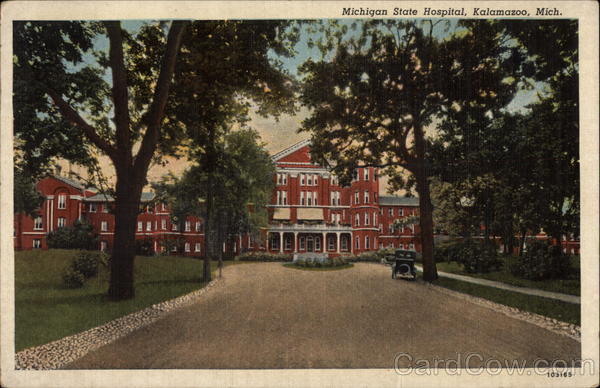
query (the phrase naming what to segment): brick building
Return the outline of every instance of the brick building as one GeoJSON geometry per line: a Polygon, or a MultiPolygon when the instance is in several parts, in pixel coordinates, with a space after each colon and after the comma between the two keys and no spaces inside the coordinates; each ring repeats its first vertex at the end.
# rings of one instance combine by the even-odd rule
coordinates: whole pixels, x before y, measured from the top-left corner
{"type": "MultiPolygon", "coordinates": [[[[274,253],[313,252],[327,253],[331,256],[369,251],[390,247],[420,251],[418,225],[411,225],[401,230],[396,230],[392,222],[396,219],[418,214],[418,200],[414,198],[404,198],[379,195],[379,176],[376,168],[358,168],[350,187],[341,187],[336,177],[323,167],[313,163],[310,158],[308,141],[303,141],[275,154],[272,158],[276,166],[275,188],[269,208],[269,228],[264,234],[266,241],[255,241],[248,235],[240,235],[223,248],[231,254],[251,250],[268,251],[274,253]]],[[[72,225],[77,220],[84,220],[92,225],[99,238],[99,250],[112,250],[114,232],[113,199],[72,179],[56,175],[42,179],[36,186],[45,198],[38,217],[34,219],[24,214],[15,215],[14,249],[47,249],[46,234],[58,228],[72,225]]],[[[204,232],[202,218],[189,217],[178,225],[171,222],[171,216],[167,205],[153,202],[154,194],[145,191],[142,195],[142,204],[148,204],[138,217],[136,239],[144,242],[153,253],[169,251],[179,255],[202,256],[204,249],[204,232]]]]}

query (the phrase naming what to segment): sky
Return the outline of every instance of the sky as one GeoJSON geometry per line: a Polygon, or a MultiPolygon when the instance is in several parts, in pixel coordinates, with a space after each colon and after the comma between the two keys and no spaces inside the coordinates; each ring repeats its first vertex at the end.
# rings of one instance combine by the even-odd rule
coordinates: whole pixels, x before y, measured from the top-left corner
{"type": "MultiPolygon", "coordinates": [[[[298,133],[302,120],[309,116],[309,110],[302,106],[296,115],[283,115],[277,120],[270,118],[264,118],[252,112],[249,125],[259,132],[267,150],[273,154],[309,137],[308,133],[298,133]]],[[[295,48],[296,54],[288,58],[271,55],[273,58],[281,61],[284,69],[294,76],[299,77],[298,68],[308,59],[320,60],[321,54],[317,47],[309,47],[309,39],[317,40],[321,34],[309,33],[303,28],[298,42],[295,48]]],[[[167,166],[152,166],[149,172],[149,181],[159,180],[164,174],[171,172],[178,175],[186,168],[189,162],[184,159],[175,160],[169,157],[167,166]]],[[[539,84],[532,90],[519,92],[508,107],[509,111],[519,111],[526,105],[533,102],[537,99],[537,94],[544,86],[539,84]]],[[[434,35],[442,38],[456,30],[457,20],[451,20],[446,27],[442,24],[435,27],[434,35]]],[[[130,20],[122,22],[122,27],[134,34],[146,22],[142,20],[130,20]]],[[[110,181],[114,181],[114,172],[108,158],[101,158],[101,165],[110,181]]],[[[108,50],[108,44],[106,36],[100,35],[95,42],[95,50],[108,50]]],[[[63,169],[71,169],[80,174],[85,174],[83,170],[66,162],[62,163],[63,169]]],[[[352,19],[346,19],[339,22],[348,26],[358,20],[352,19]]],[[[93,55],[87,55],[84,59],[88,62],[94,61],[93,55]]],[[[110,84],[110,71],[104,77],[110,84]]],[[[383,191],[387,186],[385,180],[380,187],[383,191]]],[[[358,34],[349,30],[347,37],[358,34]]]]}

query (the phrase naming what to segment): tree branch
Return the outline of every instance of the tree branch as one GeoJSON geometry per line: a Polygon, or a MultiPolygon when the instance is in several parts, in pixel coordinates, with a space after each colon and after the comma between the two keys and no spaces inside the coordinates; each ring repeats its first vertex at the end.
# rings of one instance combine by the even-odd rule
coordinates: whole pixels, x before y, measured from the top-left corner
{"type": "Polygon", "coordinates": [[[112,144],[111,144],[103,138],[99,136],[95,129],[82,118],[77,111],[74,110],[58,93],[47,87],[47,93],[66,119],[82,129],[90,141],[107,155],[114,161],[116,156],[116,150],[112,144]]]}
{"type": "Polygon", "coordinates": [[[130,119],[128,104],[127,73],[125,68],[123,50],[123,39],[120,21],[104,21],[110,43],[109,54],[109,60],[111,69],[113,86],[112,92],[115,114],[116,136],[116,143],[117,149],[121,157],[125,157],[126,161],[130,163],[131,155],[131,146],[130,119]]]}
{"type": "Polygon", "coordinates": [[[167,46],[161,63],[161,67],[152,103],[147,117],[147,129],[145,134],[139,151],[135,158],[134,165],[134,171],[136,171],[145,177],[147,169],[156,148],[159,137],[159,132],[169,92],[171,81],[174,71],[175,65],[183,34],[185,27],[190,23],[187,21],[173,21],[167,37],[167,46]]]}

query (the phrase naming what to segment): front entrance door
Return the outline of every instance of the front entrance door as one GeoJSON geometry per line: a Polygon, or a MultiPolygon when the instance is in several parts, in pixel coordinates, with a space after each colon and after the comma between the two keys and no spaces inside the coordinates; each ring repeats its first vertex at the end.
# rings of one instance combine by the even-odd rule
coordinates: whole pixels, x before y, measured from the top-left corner
{"type": "Polygon", "coordinates": [[[306,240],[307,242],[307,252],[313,252],[314,250],[314,241],[312,236],[308,236],[306,240]]]}

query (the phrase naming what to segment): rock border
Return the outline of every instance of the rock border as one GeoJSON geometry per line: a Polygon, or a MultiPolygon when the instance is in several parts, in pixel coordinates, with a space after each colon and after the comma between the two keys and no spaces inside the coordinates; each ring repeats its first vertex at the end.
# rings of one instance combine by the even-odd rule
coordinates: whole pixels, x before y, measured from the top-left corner
{"type": "Polygon", "coordinates": [[[202,288],[172,299],[158,303],[141,310],[110,321],[100,326],[42,345],[25,349],[15,354],[15,370],[45,370],[58,369],[84,356],[90,352],[110,343],[134,331],[150,324],[161,318],[167,313],[194,303],[204,294],[221,282],[217,277],[202,288]]]}
{"type": "Polygon", "coordinates": [[[581,343],[581,330],[580,326],[558,320],[538,314],[521,310],[517,308],[504,305],[479,297],[453,290],[437,285],[421,281],[426,286],[443,293],[457,297],[471,302],[480,306],[488,308],[501,313],[507,316],[527,322],[561,335],[566,336],[581,343]]]}

